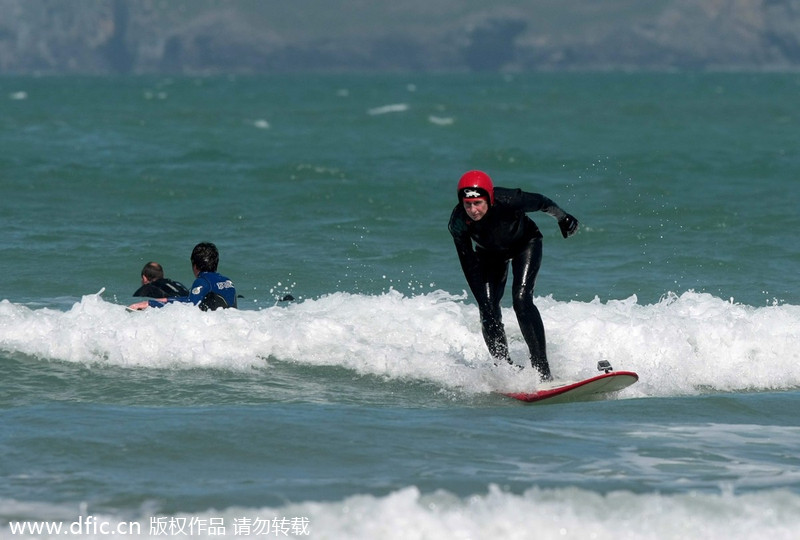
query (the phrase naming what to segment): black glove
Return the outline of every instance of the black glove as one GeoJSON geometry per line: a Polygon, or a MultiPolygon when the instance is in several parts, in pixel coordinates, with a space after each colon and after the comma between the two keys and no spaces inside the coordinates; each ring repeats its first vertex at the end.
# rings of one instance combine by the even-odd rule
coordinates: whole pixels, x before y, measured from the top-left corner
{"type": "Polygon", "coordinates": [[[566,214],[562,219],[557,222],[559,226],[563,237],[567,238],[572,235],[577,231],[578,227],[578,221],[571,214],[566,214]]]}

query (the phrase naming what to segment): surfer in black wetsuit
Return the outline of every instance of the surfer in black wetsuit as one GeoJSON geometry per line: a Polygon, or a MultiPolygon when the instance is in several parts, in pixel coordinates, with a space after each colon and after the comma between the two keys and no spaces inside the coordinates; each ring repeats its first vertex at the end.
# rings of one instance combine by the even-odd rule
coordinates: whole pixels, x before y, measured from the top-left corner
{"type": "Polygon", "coordinates": [[[164,277],[163,267],[158,262],[148,262],[143,268],[141,274],[141,280],[142,286],[133,293],[134,297],[165,298],[188,296],[190,291],[181,283],[164,277]]]}
{"type": "Polygon", "coordinates": [[[500,304],[507,280],[509,261],[513,272],[513,305],[522,333],[530,352],[531,365],[538,370],[544,380],[552,379],[547,357],[544,326],[539,312],[533,302],[533,292],[542,257],[542,235],[536,224],[525,213],[542,211],[557,219],[563,238],[570,237],[578,228],[578,221],[545,196],[516,189],[494,187],[491,178],[483,171],[469,171],[462,176],[458,185],[458,203],[451,214],[449,226],[464,274],[478,304],[484,338],[491,355],[497,360],[512,363],[509,355],[506,335],[502,320],[500,304]]]}

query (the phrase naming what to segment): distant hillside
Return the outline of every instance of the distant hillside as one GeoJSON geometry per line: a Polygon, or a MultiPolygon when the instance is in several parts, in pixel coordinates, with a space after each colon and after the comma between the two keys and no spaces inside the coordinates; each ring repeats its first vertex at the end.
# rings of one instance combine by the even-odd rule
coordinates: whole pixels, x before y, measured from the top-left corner
{"type": "Polygon", "coordinates": [[[580,69],[797,69],[800,65],[800,0],[558,0],[394,0],[291,0],[284,2],[251,0],[0,0],[0,73],[242,73],[306,71],[472,71],[580,69]]]}

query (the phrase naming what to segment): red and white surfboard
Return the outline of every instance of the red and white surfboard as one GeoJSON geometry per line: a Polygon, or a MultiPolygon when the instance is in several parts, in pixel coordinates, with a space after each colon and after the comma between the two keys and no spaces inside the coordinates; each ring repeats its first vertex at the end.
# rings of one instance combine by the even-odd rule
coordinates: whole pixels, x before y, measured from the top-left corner
{"type": "Polygon", "coordinates": [[[639,375],[630,371],[613,371],[580,381],[567,383],[557,382],[549,383],[538,390],[530,393],[522,392],[503,393],[503,395],[526,402],[536,402],[559,403],[577,401],[588,401],[602,399],[607,394],[619,391],[637,382],[639,375]]]}

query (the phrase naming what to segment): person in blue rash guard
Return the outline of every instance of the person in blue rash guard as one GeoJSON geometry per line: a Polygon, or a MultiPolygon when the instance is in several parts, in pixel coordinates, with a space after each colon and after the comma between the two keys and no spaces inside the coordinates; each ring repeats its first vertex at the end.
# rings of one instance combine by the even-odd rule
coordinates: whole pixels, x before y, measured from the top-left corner
{"type": "Polygon", "coordinates": [[[139,310],[149,307],[163,307],[166,303],[179,302],[196,304],[203,311],[237,307],[237,296],[235,286],[231,280],[217,272],[219,257],[218,251],[215,245],[209,242],[202,242],[195,246],[191,255],[192,269],[196,279],[193,283],[188,296],[154,299],[130,305],[130,309],[139,310]]]}
{"type": "Polygon", "coordinates": [[[490,177],[482,171],[469,171],[462,176],[458,185],[458,203],[452,212],[448,227],[454,241],[464,275],[479,307],[483,337],[493,358],[513,364],[509,355],[506,335],[502,320],[500,303],[504,292],[510,263],[513,273],[513,307],[530,353],[531,366],[538,370],[543,380],[553,380],[547,358],[544,326],[539,312],[533,302],[533,292],[542,257],[542,235],[536,224],[525,213],[541,211],[557,219],[563,237],[567,238],[578,230],[578,221],[545,196],[516,189],[495,187],[490,177]]]}

